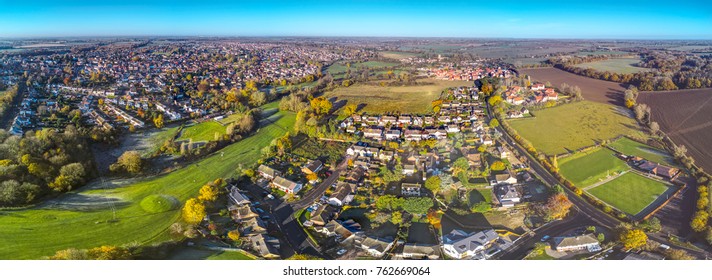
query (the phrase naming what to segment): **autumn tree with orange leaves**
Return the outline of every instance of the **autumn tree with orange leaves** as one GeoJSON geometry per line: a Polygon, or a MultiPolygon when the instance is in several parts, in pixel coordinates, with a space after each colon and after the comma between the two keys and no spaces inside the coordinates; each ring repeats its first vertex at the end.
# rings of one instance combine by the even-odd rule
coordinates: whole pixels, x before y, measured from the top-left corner
{"type": "Polygon", "coordinates": [[[558,193],[550,198],[549,199],[546,204],[543,208],[544,215],[546,216],[547,220],[556,220],[564,218],[568,214],[571,207],[572,207],[572,203],[568,199],[566,195],[562,193],[558,193]]]}

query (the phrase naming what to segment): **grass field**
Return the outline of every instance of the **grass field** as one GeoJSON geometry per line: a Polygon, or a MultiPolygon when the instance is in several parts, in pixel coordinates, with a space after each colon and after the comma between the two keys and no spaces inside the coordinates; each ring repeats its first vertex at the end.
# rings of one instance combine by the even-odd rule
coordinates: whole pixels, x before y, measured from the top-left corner
{"type": "Polygon", "coordinates": [[[622,160],[617,158],[612,150],[605,148],[598,148],[596,150],[584,153],[578,153],[568,157],[559,160],[559,168],[562,175],[576,185],[581,188],[591,185],[606,177],[615,173],[629,169],[628,165],[622,160]]]}
{"type": "Polygon", "coordinates": [[[625,74],[629,74],[646,71],[650,69],[634,66],[641,61],[639,58],[612,58],[610,59],[593,62],[579,64],[575,65],[580,68],[592,68],[599,71],[608,71],[614,73],[625,74]]]}
{"type": "Polygon", "coordinates": [[[208,141],[215,141],[215,133],[217,133],[221,136],[226,133],[226,127],[217,122],[212,120],[202,122],[191,125],[186,125],[180,133],[180,135],[177,140],[187,140],[191,139],[195,142],[208,141]]]}
{"type": "Polygon", "coordinates": [[[161,129],[161,131],[153,135],[149,140],[153,148],[147,151],[146,150],[146,154],[151,154],[159,150],[165,141],[173,139],[179,131],[180,127],[179,125],[175,125],[171,127],[165,127],[161,129]]]}
{"type": "Polygon", "coordinates": [[[389,51],[379,53],[384,57],[394,59],[398,59],[398,60],[406,58],[415,57],[419,55],[418,53],[407,52],[389,51]]]}
{"type": "Polygon", "coordinates": [[[535,117],[510,121],[511,126],[524,138],[531,142],[538,150],[550,155],[564,153],[568,150],[574,150],[593,145],[598,141],[611,139],[621,135],[633,135],[640,138],[645,138],[644,134],[639,130],[635,120],[627,116],[624,109],[605,104],[586,101],[581,101],[532,112],[535,117]]]}
{"type": "MultiPolygon", "coordinates": [[[[382,61],[364,61],[366,62],[351,63],[350,68],[352,72],[364,67],[372,69],[379,68],[395,66],[399,65],[399,63],[390,62],[382,61]]],[[[350,62],[337,62],[327,67],[327,72],[331,74],[336,79],[342,78],[343,74],[346,73],[349,68],[346,64],[350,62]]]]}
{"type": "Polygon", "coordinates": [[[518,64],[525,65],[539,64],[547,60],[547,58],[510,58],[505,61],[507,62],[516,65],[518,64]]]}
{"type": "Polygon", "coordinates": [[[326,97],[335,97],[339,100],[346,99],[348,104],[365,105],[362,110],[369,113],[401,112],[402,113],[427,113],[432,112],[431,101],[437,99],[442,91],[449,87],[470,86],[473,82],[463,81],[449,81],[430,79],[420,80],[427,85],[382,87],[377,85],[363,84],[358,84],[348,87],[340,87],[325,94],[326,97]]]}
{"type": "Polygon", "coordinates": [[[669,186],[665,184],[642,176],[635,173],[629,172],[609,182],[587,191],[593,195],[616,208],[629,214],[634,215],[640,212],[667,190],[669,186]]]}
{"type": "Polygon", "coordinates": [[[626,137],[624,137],[608,145],[609,146],[627,155],[632,155],[641,157],[651,161],[663,164],[675,165],[674,159],[666,152],[636,141],[630,139],[626,137]]]}
{"type": "Polygon", "coordinates": [[[255,134],[227,147],[216,153],[196,163],[162,176],[107,182],[104,187],[98,182],[25,210],[12,210],[0,211],[0,259],[35,259],[54,254],[57,250],[69,248],[90,248],[103,245],[122,245],[131,243],[148,244],[169,240],[168,227],[180,218],[180,209],[157,213],[151,213],[143,209],[140,204],[146,197],[157,194],[173,197],[181,203],[191,197],[196,195],[200,186],[217,178],[224,178],[234,175],[236,166],[240,164],[247,166],[255,163],[261,157],[261,149],[293,127],[295,117],[293,113],[285,112],[277,112],[261,122],[262,126],[255,134]],[[115,219],[111,209],[112,204],[116,208],[115,219]]]}

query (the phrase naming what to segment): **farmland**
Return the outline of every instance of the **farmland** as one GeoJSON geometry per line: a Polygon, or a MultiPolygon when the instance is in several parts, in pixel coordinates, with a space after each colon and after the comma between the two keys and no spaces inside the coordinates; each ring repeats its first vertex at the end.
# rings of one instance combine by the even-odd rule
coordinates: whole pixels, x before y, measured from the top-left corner
{"type": "Polygon", "coordinates": [[[663,164],[675,165],[674,160],[668,153],[664,151],[630,139],[626,137],[624,137],[614,142],[609,144],[608,146],[617,150],[627,155],[632,155],[641,157],[651,161],[663,164]]]}
{"type": "Polygon", "coordinates": [[[574,86],[580,86],[583,96],[586,100],[596,102],[617,105],[622,105],[622,94],[625,89],[621,84],[595,79],[584,77],[555,68],[538,68],[536,69],[523,69],[519,70],[521,74],[525,74],[531,76],[533,80],[544,82],[550,82],[553,86],[557,87],[564,83],[574,86]]]}
{"type": "Polygon", "coordinates": [[[260,157],[262,148],[268,145],[276,137],[283,135],[294,123],[294,114],[286,112],[277,112],[261,122],[263,126],[255,134],[222,149],[220,153],[216,153],[191,165],[164,175],[144,178],[126,179],[117,179],[105,182],[98,180],[79,190],[71,192],[28,209],[0,211],[0,259],[31,259],[54,254],[57,250],[69,248],[90,248],[103,245],[148,244],[169,240],[168,227],[180,218],[179,207],[165,204],[176,200],[180,203],[195,195],[201,185],[216,178],[233,176],[237,164],[249,165],[254,164],[260,157]],[[112,208],[116,209],[114,214],[112,208]]]}
{"type": "Polygon", "coordinates": [[[600,55],[621,55],[626,54],[629,52],[620,51],[608,50],[610,51],[604,50],[600,50],[596,51],[581,51],[575,54],[578,56],[600,55]]]}
{"type": "Polygon", "coordinates": [[[421,114],[431,112],[431,101],[437,99],[443,90],[450,87],[467,86],[472,85],[472,82],[464,81],[450,81],[430,79],[420,80],[421,85],[403,86],[387,86],[383,87],[379,85],[369,84],[358,84],[348,87],[340,87],[325,94],[327,98],[335,97],[339,100],[347,100],[349,104],[354,104],[363,106],[363,111],[369,113],[382,113],[391,112],[412,113],[421,114]]]}
{"type": "Polygon", "coordinates": [[[612,206],[622,211],[632,215],[636,215],[643,210],[669,189],[668,185],[664,183],[650,179],[632,172],[629,172],[613,180],[589,190],[588,192],[612,206]]]}
{"type": "Polygon", "coordinates": [[[586,63],[578,64],[575,66],[582,68],[592,68],[598,71],[608,71],[613,73],[626,74],[630,74],[645,71],[649,69],[636,66],[641,60],[637,58],[612,58],[610,59],[586,63]]]}
{"type": "Polygon", "coordinates": [[[696,163],[708,171],[712,170],[712,145],[709,145],[709,140],[712,139],[712,114],[708,113],[712,110],[712,89],[701,89],[697,90],[682,90],[663,92],[644,92],[639,95],[638,102],[649,105],[652,111],[652,120],[659,123],[662,131],[666,132],[677,145],[683,145],[687,147],[688,152],[696,161],[696,163]]]}
{"type": "Polygon", "coordinates": [[[629,169],[628,165],[623,161],[616,157],[614,152],[605,148],[598,148],[593,151],[578,153],[566,158],[559,160],[560,173],[577,186],[582,188],[593,184],[604,178],[629,169]]]}
{"type": "Polygon", "coordinates": [[[599,141],[611,139],[621,135],[634,135],[644,138],[643,133],[639,131],[636,121],[628,116],[625,109],[604,104],[585,101],[566,104],[551,108],[539,110],[532,112],[535,117],[510,121],[511,126],[524,138],[531,142],[538,150],[550,155],[559,154],[593,145],[599,141]]]}

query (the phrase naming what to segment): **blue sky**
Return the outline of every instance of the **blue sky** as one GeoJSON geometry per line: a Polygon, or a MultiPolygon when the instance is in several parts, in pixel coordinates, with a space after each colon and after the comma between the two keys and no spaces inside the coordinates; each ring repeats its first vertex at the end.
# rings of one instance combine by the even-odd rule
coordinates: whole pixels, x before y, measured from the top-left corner
{"type": "Polygon", "coordinates": [[[101,1],[62,1],[0,0],[0,37],[106,36],[130,35],[307,36],[391,36],[414,37],[479,37],[502,38],[601,38],[624,39],[712,39],[712,1],[616,1],[600,0],[593,3],[570,3],[578,1],[522,1],[518,0],[460,1],[351,1],[345,0],[323,1],[198,1],[173,0],[169,1],[101,1]]]}

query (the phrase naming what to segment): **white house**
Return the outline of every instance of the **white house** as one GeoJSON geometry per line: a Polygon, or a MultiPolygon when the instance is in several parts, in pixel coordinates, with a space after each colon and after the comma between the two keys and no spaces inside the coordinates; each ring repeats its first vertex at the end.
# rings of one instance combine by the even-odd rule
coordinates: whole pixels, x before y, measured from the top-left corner
{"type": "Polygon", "coordinates": [[[587,234],[583,235],[570,237],[557,237],[553,239],[553,244],[557,251],[562,252],[577,251],[586,250],[589,252],[595,252],[601,250],[600,244],[596,237],[592,234],[587,234]]]}
{"type": "Polygon", "coordinates": [[[404,196],[420,196],[421,194],[421,190],[422,188],[420,184],[414,183],[402,183],[401,186],[401,194],[404,196]]]}
{"type": "Polygon", "coordinates": [[[485,258],[485,250],[499,238],[498,234],[494,230],[490,229],[485,231],[479,232],[468,233],[462,230],[452,230],[449,234],[442,236],[442,242],[443,252],[453,259],[485,258]]]}
{"type": "Polygon", "coordinates": [[[385,253],[389,251],[395,242],[388,240],[379,238],[365,237],[361,242],[360,247],[373,257],[383,257],[385,253]]]}

